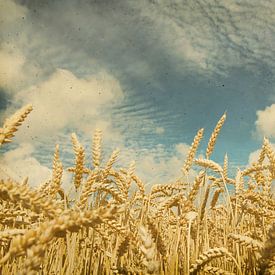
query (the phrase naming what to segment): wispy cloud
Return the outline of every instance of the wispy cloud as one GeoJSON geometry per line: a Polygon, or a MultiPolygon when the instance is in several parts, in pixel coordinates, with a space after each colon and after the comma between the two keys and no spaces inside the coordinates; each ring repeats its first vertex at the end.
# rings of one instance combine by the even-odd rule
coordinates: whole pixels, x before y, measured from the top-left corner
{"type": "Polygon", "coordinates": [[[275,70],[274,46],[275,32],[274,26],[275,22],[274,11],[275,13],[275,3],[272,1],[238,1],[234,0],[214,1],[175,1],[169,2],[165,1],[151,1],[151,7],[149,10],[147,5],[142,11],[146,16],[151,18],[152,22],[160,26],[156,28],[161,34],[163,42],[168,47],[173,47],[175,53],[178,57],[182,56],[196,64],[207,72],[222,73],[227,73],[231,68],[243,66],[255,72],[258,68],[259,63],[275,70]]]}

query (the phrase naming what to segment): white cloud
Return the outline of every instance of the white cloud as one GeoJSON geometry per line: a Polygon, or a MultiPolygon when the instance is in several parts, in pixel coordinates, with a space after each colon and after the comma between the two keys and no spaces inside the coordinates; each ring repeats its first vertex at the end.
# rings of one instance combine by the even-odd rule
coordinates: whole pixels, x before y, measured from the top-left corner
{"type": "Polygon", "coordinates": [[[186,157],[189,151],[190,147],[188,144],[184,143],[180,143],[175,146],[177,152],[178,152],[184,157],[186,157]]]}
{"type": "Polygon", "coordinates": [[[17,181],[22,182],[27,176],[29,179],[29,183],[33,186],[37,186],[51,177],[51,173],[50,169],[40,164],[38,160],[31,155],[34,151],[34,147],[30,144],[24,143],[17,148],[13,150],[7,152],[2,155],[0,159],[0,164],[2,172],[2,177],[8,176],[17,181]]]}
{"type": "Polygon", "coordinates": [[[28,87],[32,82],[37,81],[37,77],[41,74],[42,70],[37,65],[33,63],[33,60],[28,60],[17,46],[17,45],[10,43],[2,43],[0,47],[0,88],[4,89],[6,93],[15,94],[25,87],[28,87]]]}
{"type": "Polygon", "coordinates": [[[11,47],[2,47],[2,49],[0,49],[0,86],[1,88],[10,89],[14,89],[19,83],[17,82],[21,82],[24,80],[23,71],[23,66],[25,62],[25,58],[20,52],[16,51],[11,47]]]}
{"type": "MultiPolygon", "coordinates": [[[[119,163],[123,166],[127,167],[132,160],[135,160],[136,164],[136,173],[145,183],[148,188],[153,184],[165,183],[172,182],[178,179],[183,175],[181,169],[187,155],[189,146],[183,143],[174,145],[173,151],[169,153],[164,146],[160,144],[154,148],[141,150],[124,148],[121,150],[120,161],[119,163]]],[[[190,172],[190,179],[192,180],[195,173],[192,169],[190,172]]]]}
{"type": "Polygon", "coordinates": [[[275,104],[271,104],[273,105],[267,107],[263,110],[261,110],[257,111],[257,121],[255,122],[256,126],[257,132],[260,136],[265,136],[269,138],[275,138],[275,104]]]}
{"type": "Polygon", "coordinates": [[[24,7],[15,3],[14,1],[8,0],[1,0],[0,3],[0,12],[1,24],[5,24],[12,23],[17,20],[20,19],[26,15],[27,11],[28,10],[24,7]]]}
{"type": "Polygon", "coordinates": [[[69,71],[58,69],[50,78],[43,82],[21,91],[16,94],[15,98],[15,102],[21,105],[29,103],[33,104],[34,109],[29,116],[27,123],[24,124],[16,136],[17,140],[27,140],[31,137],[37,137],[40,139],[53,135],[57,135],[59,131],[64,130],[64,128],[69,127],[82,131],[90,132],[94,130],[97,121],[99,127],[103,126],[104,130],[112,131],[110,121],[105,121],[103,117],[105,114],[106,106],[120,99],[123,94],[119,82],[110,75],[103,71],[87,78],[79,78],[69,71]]]}
{"type": "Polygon", "coordinates": [[[26,63],[26,59],[24,55],[18,46],[19,42],[19,38],[21,35],[22,31],[19,29],[28,12],[26,8],[10,0],[0,0],[0,22],[2,31],[1,35],[0,58],[0,87],[6,89],[4,90],[9,92],[13,91],[21,87],[26,80],[26,73],[30,68],[25,68],[26,63]],[[14,35],[18,37],[13,40],[14,35]]]}

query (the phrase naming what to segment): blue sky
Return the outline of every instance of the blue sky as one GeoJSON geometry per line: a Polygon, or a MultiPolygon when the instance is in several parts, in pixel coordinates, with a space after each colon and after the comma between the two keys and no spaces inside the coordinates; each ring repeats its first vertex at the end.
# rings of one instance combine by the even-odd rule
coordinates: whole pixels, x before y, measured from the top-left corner
{"type": "Polygon", "coordinates": [[[14,143],[1,150],[3,154],[2,161],[11,171],[9,161],[17,156],[18,167],[30,160],[35,169],[50,172],[45,168],[50,166],[55,143],[60,143],[64,161],[71,156],[70,133],[74,130],[88,149],[92,133],[96,127],[103,129],[106,153],[117,147],[122,148],[122,163],[126,164],[131,158],[137,161],[137,169],[147,181],[161,181],[174,175],[179,168],[198,129],[205,128],[205,137],[200,150],[202,154],[212,130],[222,114],[226,111],[228,116],[212,159],[220,162],[227,151],[233,167],[247,165],[250,154],[260,147],[263,135],[273,140],[275,136],[275,49],[275,1],[239,1],[235,0],[213,1],[30,1],[1,0],[0,5],[1,26],[0,71],[0,120],[25,103],[33,103],[34,111],[17,136],[14,143]]]}

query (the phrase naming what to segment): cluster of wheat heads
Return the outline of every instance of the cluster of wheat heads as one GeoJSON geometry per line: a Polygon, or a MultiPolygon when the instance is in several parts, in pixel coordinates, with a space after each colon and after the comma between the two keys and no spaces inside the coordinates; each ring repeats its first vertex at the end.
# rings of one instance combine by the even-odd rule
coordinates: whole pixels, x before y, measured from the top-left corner
{"type": "MultiPolygon", "coordinates": [[[[57,145],[53,158],[52,178],[35,189],[30,187],[27,180],[19,183],[12,179],[0,180],[0,244],[0,274],[275,274],[275,201],[271,191],[272,181],[275,177],[275,154],[268,140],[264,140],[258,161],[242,171],[238,170],[235,177],[231,177],[228,172],[228,159],[226,154],[223,165],[210,160],[218,135],[227,116],[223,115],[217,124],[210,138],[204,158],[195,159],[196,152],[203,137],[203,129],[198,130],[182,168],[182,177],[173,182],[155,185],[146,193],[143,181],[135,174],[135,163],[130,163],[128,168],[115,169],[119,151],[115,150],[106,163],[102,163],[102,136],[100,130],[94,133],[92,147],[92,163],[87,165],[84,148],[76,135],[72,133],[72,143],[75,156],[75,166],[67,169],[73,174],[72,185],[77,195],[72,198],[69,192],[62,188],[63,166],[59,156],[59,149],[57,145]],[[197,170],[197,176],[192,180],[190,174],[191,168],[197,170]]],[[[29,104],[6,121],[0,130],[1,144],[9,141],[32,108],[29,104]]]]}

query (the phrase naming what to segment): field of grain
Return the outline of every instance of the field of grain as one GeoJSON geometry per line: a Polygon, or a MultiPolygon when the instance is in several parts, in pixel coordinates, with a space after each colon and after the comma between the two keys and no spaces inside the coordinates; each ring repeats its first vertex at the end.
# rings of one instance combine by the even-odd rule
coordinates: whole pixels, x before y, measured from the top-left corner
{"type": "MultiPolygon", "coordinates": [[[[275,154],[269,141],[265,137],[258,161],[249,167],[237,171],[235,177],[228,175],[228,159],[225,155],[223,166],[210,159],[217,139],[227,115],[223,115],[217,124],[208,143],[204,158],[196,159],[196,153],[203,136],[203,128],[198,131],[191,146],[187,159],[183,160],[182,177],[172,183],[153,185],[149,192],[145,192],[144,184],[136,174],[134,162],[126,169],[115,169],[114,165],[119,155],[119,150],[114,150],[106,164],[102,162],[102,135],[99,130],[94,133],[92,144],[92,164],[86,165],[84,149],[76,134],[71,135],[73,149],[75,153],[75,166],[65,168],[73,174],[72,188],[76,190],[76,195],[72,196],[71,191],[62,189],[63,166],[60,159],[58,144],[53,157],[52,178],[34,189],[29,186],[27,179],[22,182],[16,182],[11,179],[0,179],[1,230],[0,274],[235,274],[275,274],[275,200],[272,191],[272,182],[275,178],[275,154]],[[191,182],[189,174],[191,168],[195,168],[197,175],[191,182]]],[[[0,144],[4,145],[9,142],[32,109],[32,105],[27,105],[5,121],[0,131],[0,144]]]]}

